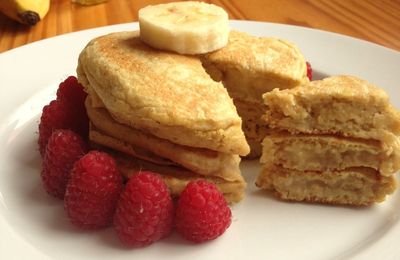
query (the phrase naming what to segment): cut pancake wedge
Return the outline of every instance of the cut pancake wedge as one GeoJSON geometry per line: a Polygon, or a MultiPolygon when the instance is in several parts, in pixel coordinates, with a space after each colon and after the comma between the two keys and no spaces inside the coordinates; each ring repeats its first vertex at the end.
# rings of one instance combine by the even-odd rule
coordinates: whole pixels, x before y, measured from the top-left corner
{"type": "Polygon", "coordinates": [[[400,113],[390,104],[388,96],[383,89],[355,76],[343,75],[336,75],[321,80],[317,80],[289,89],[280,90],[276,89],[263,95],[266,112],[263,118],[269,126],[269,132],[263,141],[263,154],[260,161],[265,165],[255,184],[261,188],[274,191],[280,199],[288,200],[351,205],[369,205],[382,201],[395,190],[395,173],[400,169],[400,113]]]}
{"type": "Polygon", "coordinates": [[[251,152],[247,157],[252,158],[261,156],[261,141],[265,135],[263,131],[266,124],[261,118],[266,109],[261,95],[276,88],[281,89],[290,89],[308,81],[307,75],[306,62],[301,52],[295,45],[283,40],[274,38],[260,37],[253,36],[242,32],[232,31],[230,32],[228,45],[214,52],[201,56],[203,65],[214,80],[222,82],[227,89],[234,102],[238,112],[243,121],[243,131],[250,146],[251,152]]]}
{"type": "Polygon", "coordinates": [[[306,62],[303,55],[297,46],[287,41],[275,38],[267,37],[256,37],[243,32],[231,31],[229,37],[228,45],[216,51],[207,54],[202,57],[203,65],[214,80],[222,81],[233,99],[238,98],[253,102],[262,102],[262,94],[277,88],[282,89],[292,88],[308,81],[307,75],[306,62]]]}
{"type": "Polygon", "coordinates": [[[223,194],[229,203],[236,203],[243,199],[246,186],[246,183],[240,174],[236,175],[236,180],[228,181],[218,177],[212,176],[204,176],[200,175],[178,166],[172,166],[160,165],[133,157],[125,154],[104,148],[116,159],[118,169],[120,170],[123,175],[127,178],[140,171],[152,171],[159,174],[163,179],[169,188],[172,196],[179,196],[179,195],[190,181],[202,179],[214,183],[223,194]]]}
{"type": "Polygon", "coordinates": [[[142,131],[177,144],[193,147],[209,149],[224,153],[245,155],[250,152],[241,128],[242,123],[231,98],[222,84],[211,79],[203,67],[199,58],[194,56],[187,56],[151,48],[142,42],[137,31],[135,32],[120,32],[102,36],[92,40],[80,54],[77,71],[79,81],[91,96],[96,96],[117,122],[142,131]]]}
{"type": "Polygon", "coordinates": [[[152,161],[155,158],[163,164],[172,164],[179,165],[192,171],[204,176],[215,175],[227,180],[234,180],[240,173],[239,167],[240,159],[238,155],[228,154],[218,152],[202,148],[196,148],[179,145],[168,141],[116,122],[104,108],[93,108],[91,105],[91,100],[89,96],[86,101],[86,107],[92,126],[90,132],[90,139],[105,146],[111,147],[116,150],[144,159],[146,158],[146,154],[158,155],[156,157],[152,156],[152,161]]]}
{"type": "Polygon", "coordinates": [[[353,76],[334,76],[321,80],[317,80],[295,88],[286,90],[280,90],[276,89],[263,95],[266,108],[266,113],[263,117],[271,128],[280,131],[288,131],[294,134],[300,133],[315,134],[334,134],[349,137],[379,140],[390,149],[395,145],[399,146],[398,134],[400,136],[400,113],[390,104],[388,95],[380,88],[363,80],[353,76]]]}

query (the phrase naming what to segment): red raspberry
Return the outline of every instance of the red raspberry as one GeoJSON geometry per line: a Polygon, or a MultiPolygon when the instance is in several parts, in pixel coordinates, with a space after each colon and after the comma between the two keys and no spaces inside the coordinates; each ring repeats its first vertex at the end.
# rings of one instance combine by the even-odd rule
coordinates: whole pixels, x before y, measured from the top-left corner
{"type": "Polygon", "coordinates": [[[215,185],[204,180],[198,180],[189,183],[181,194],[177,204],[176,214],[175,219],[177,231],[185,238],[190,241],[198,243],[214,239],[223,234],[230,225],[231,221],[231,211],[225,199],[222,194],[215,185]]]}
{"type": "Polygon", "coordinates": [[[86,110],[84,105],[87,94],[84,90],[82,85],[80,84],[75,76],[69,76],[65,81],[60,84],[57,93],[57,100],[62,100],[66,102],[70,106],[70,110],[71,110],[74,117],[71,128],[73,129],[83,137],[87,139],[88,133],[88,129],[89,121],[86,110]]]}
{"type": "Polygon", "coordinates": [[[310,63],[308,62],[306,62],[307,68],[307,76],[311,82],[313,75],[313,71],[310,63]]]}
{"type": "Polygon", "coordinates": [[[50,194],[61,199],[64,198],[66,187],[70,172],[75,162],[86,153],[86,145],[79,135],[70,130],[55,130],[52,134],[48,142],[43,162],[42,163],[42,179],[45,190],[50,194]]]}
{"type": "Polygon", "coordinates": [[[116,213],[114,217],[114,227],[119,238],[125,245],[133,247],[139,247],[148,245],[170,234],[173,222],[173,204],[167,186],[159,176],[151,172],[139,172],[131,177],[118,203],[116,213]]]}
{"type": "Polygon", "coordinates": [[[115,161],[112,157],[105,153],[96,151],[91,151],[76,162],[72,170],[69,182],[68,182],[64,201],[64,205],[69,218],[72,223],[79,228],[84,229],[96,229],[108,226],[112,223],[112,218],[115,210],[116,204],[123,187],[122,178],[116,167],[115,161]]]}
{"type": "Polygon", "coordinates": [[[69,111],[68,106],[65,102],[57,100],[53,100],[47,105],[43,109],[40,121],[39,128],[39,139],[38,141],[39,145],[39,149],[42,156],[44,156],[47,143],[53,131],[57,129],[65,129],[70,128],[72,117],[71,113],[69,111]]]}
{"type": "Polygon", "coordinates": [[[74,103],[79,105],[84,104],[87,94],[84,90],[82,85],[80,84],[75,76],[69,76],[64,82],[60,83],[60,84],[57,91],[57,99],[60,100],[66,100],[69,102],[74,103]]]}
{"type": "Polygon", "coordinates": [[[84,105],[84,101],[87,95],[83,90],[83,88],[77,81],[75,77],[71,76],[61,83],[57,92],[57,100],[54,100],[44,107],[42,113],[39,126],[39,146],[40,154],[44,156],[46,146],[49,138],[55,129],[70,129],[79,134],[82,138],[87,139],[88,133],[89,121],[86,110],[84,105]]]}

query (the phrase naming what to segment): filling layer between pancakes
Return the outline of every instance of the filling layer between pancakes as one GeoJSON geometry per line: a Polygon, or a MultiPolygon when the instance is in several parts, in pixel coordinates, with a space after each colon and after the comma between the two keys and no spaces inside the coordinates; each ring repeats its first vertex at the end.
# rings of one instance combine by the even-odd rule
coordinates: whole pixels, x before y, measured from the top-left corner
{"type": "Polygon", "coordinates": [[[353,167],[368,167],[378,171],[385,176],[390,176],[400,168],[400,159],[396,153],[389,153],[384,149],[379,141],[351,138],[345,138],[340,136],[330,135],[306,135],[304,134],[294,135],[287,133],[282,134],[270,134],[263,140],[264,154],[260,161],[264,164],[276,164],[288,169],[293,169],[302,171],[306,170],[317,171],[340,170],[353,167]]]}

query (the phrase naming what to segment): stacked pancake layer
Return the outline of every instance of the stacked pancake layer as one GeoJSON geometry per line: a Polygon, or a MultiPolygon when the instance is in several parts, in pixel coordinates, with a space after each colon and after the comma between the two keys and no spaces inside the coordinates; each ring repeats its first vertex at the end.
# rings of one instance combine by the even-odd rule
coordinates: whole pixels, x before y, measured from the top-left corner
{"type": "Polygon", "coordinates": [[[232,101],[223,85],[212,80],[206,72],[198,58],[155,50],[140,41],[138,32],[123,32],[103,36],[91,41],[81,53],[77,71],[79,81],[83,84],[89,95],[86,101],[86,106],[91,126],[89,139],[94,143],[110,149],[115,153],[120,169],[128,177],[137,170],[152,170],[161,174],[174,195],[178,195],[190,180],[205,178],[215,183],[230,202],[237,202],[242,198],[246,184],[241,175],[239,167],[240,157],[250,152],[241,128],[241,120],[232,101]]]}
{"type": "Polygon", "coordinates": [[[400,169],[400,113],[391,106],[385,92],[377,87],[363,80],[349,76],[335,76],[287,90],[274,90],[264,95],[267,113],[263,117],[273,131],[263,140],[263,154],[261,158],[264,167],[256,183],[261,188],[272,190],[281,198],[288,200],[357,205],[367,205],[384,200],[386,196],[394,191],[396,186],[393,174],[400,169]]]}
{"type": "Polygon", "coordinates": [[[214,80],[223,82],[233,100],[238,112],[243,121],[243,128],[247,141],[251,148],[251,153],[247,156],[253,158],[261,156],[261,143],[267,131],[267,125],[261,118],[266,109],[262,99],[262,94],[270,91],[276,88],[281,89],[289,89],[308,81],[306,65],[305,59],[298,48],[289,42],[280,39],[255,37],[241,32],[231,31],[229,39],[228,45],[223,48],[211,53],[204,55],[202,58],[203,65],[214,80]]]}

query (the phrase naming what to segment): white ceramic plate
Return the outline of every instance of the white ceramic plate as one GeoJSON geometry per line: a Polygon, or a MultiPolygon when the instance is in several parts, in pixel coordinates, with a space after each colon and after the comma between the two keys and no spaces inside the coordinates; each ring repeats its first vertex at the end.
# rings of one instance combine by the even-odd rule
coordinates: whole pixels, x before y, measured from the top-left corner
{"type": "MultiPolygon", "coordinates": [[[[146,248],[129,250],[122,247],[111,229],[93,232],[80,232],[73,228],[65,217],[62,202],[49,196],[41,189],[40,176],[40,157],[37,151],[37,126],[41,108],[55,97],[55,91],[59,83],[69,75],[74,74],[79,52],[91,38],[108,32],[138,29],[138,24],[123,24],[68,34],[31,44],[0,54],[0,239],[0,259],[41,259],[45,258],[72,259],[208,259],[336,259],[350,258],[371,259],[400,259],[400,248],[398,244],[400,233],[399,217],[400,209],[400,193],[397,192],[384,203],[368,208],[355,208],[282,202],[257,190],[253,184],[259,169],[257,162],[243,162],[242,168],[249,185],[246,199],[233,208],[233,223],[226,233],[215,241],[199,245],[188,244],[175,234],[146,248]]],[[[352,74],[366,79],[383,87],[389,94],[395,106],[400,108],[400,94],[398,90],[400,82],[400,53],[371,43],[340,35],[298,27],[265,23],[232,21],[233,28],[262,36],[277,36],[296,43],[313,66],[317,77],[338,74],[352,74]]]]}

